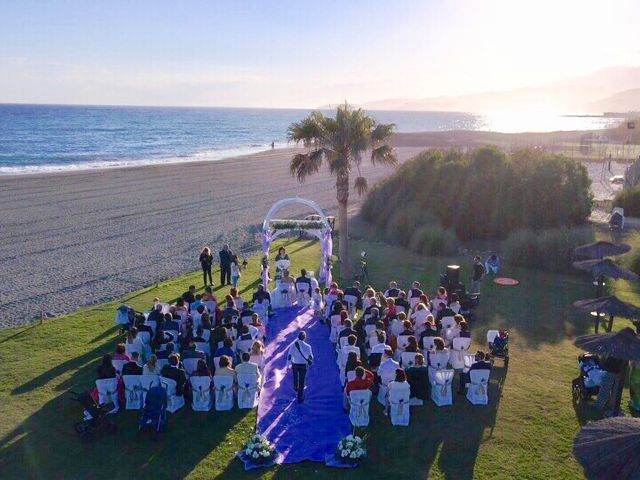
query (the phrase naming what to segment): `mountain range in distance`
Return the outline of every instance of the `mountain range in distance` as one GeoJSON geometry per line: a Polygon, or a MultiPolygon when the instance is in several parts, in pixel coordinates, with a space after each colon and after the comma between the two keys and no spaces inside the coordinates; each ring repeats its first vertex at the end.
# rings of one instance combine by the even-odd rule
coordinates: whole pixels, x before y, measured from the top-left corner
{"type": "MultiPolygon", "coordinates": [[[[640,67],[611,67],[585,75],[546,84],[536,87],[526,87],[503,91],[482,92],[457,96],[443,96],[414,99],[394,98],[366,102],[358,106],[368,110],[407,111],[450,111],[473,112],[543,111],[569,114],[601,114],[605,112],[618,112],[623,113],[640,111],[640,67]]],[[[330,109],[336,105],[323,105],[319,109],[330,109]]]]}

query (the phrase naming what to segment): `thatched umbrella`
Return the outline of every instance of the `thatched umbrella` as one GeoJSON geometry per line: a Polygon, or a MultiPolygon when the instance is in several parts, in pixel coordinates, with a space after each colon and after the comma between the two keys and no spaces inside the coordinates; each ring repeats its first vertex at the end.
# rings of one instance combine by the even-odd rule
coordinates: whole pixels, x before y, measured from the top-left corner
{"type": "Polygon", "coordinates": [[[613,417],[590,423],[585,426],[576,434],[573,444],[573,454],[583,467],[588,479],[598,479],[613,478],[621,480],[637,477],[640,473],[640,457],[637,453],[640,449],[640,419],[634,418],[613,417]]]}
{"type": "Polygon", "coordinates": [[[574,342],[576,346],[603,357],[609,357],[624,361],[624,365],[620,377],[619,384],[613,411],[613,415],[617,416],[620,411],[621,398],[624,385],[624,381],[627,375],[628,361],[636,361],[640,360],[640,339],[631,328],[627,327],[618,332],[599,335],[587,335],[578,337],[574,342]]]}
{"type": "Polygon", "coordinates": [[[574,267],[591,273],[597,281],[597,296],[602,295],[601,286],[604,285],[604,277],[619,279],[623,279],[631,281],[637,281],[640,277],[635,273],[618,265],[610,259],[596,259],[580,261],[572,263],[574,267]]]}
{"type": "Polygon", "coordinates": [[[628,252],[632,249],[629,245],[622,243],[617,244],[605,241],[598,241],[596,242],[576,247],[574,251],[576,256],[585,257],[593,259],[601,259],[608,256],[617,256],[628,252]]]}
{"type": "Polygon", "coordinates": [[[578,300],[573,303],[574,307],[586,312],[596,312],[595,331],[597,333],[599,332],[600,314],[605,314],[609,316],[609,324],[607,330],[611,331],[614,317],[620,317],[632,319],[640,319],[640,308],[628,303],[622,301],[615,296],[609,296],[592,299],[588,299],[578,300]]]}

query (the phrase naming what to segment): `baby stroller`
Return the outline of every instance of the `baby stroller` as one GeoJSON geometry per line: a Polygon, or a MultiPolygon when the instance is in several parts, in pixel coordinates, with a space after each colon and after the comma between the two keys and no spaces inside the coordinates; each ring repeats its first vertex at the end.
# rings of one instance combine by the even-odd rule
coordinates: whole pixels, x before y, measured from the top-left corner
{"type": "Polygon", "coordinates": [[[509,335],[508,331],[502,330],[489,330],[487,334],[488,347],[491,355],[491,364],[493,364],[495,358],[499,358],[503,359],[505,368],[508,366],[509,358],[509,335]]]}
{"type": "Polygon", "coordinates": [[[120,327],[120,334],[127,332],[134,324],[135,318],[136,313],[134,309],[128,305],[124,304],[119,306],[116,312],[116,317],[115,321],[120,327]]]}
{"type": "Polygon", "coordinates": [[[166,421],[167,393],[165,387],[164,389],[160,384],[150,387],[145,396],[145,402],[142,415],[139,424],[139,432],[140,432],[148,428],[153,428],[157,434],[164,431],[166,421]]]}
{"type": "Polygon", "coordinates": [[[83,393],[70,392],[73,396],[73,400],[79,402],[83,407],[83,412],[84,416],[83,420],[75,424],[75,430],[84,444],[93,441],[97,434],[103,433],[108,434],[116,434],[117,427],[108,414],[114,408],[114,404],[110,402],[100,407],[88,391],[81,392],[83,393]]]}
{"type": "Polygon", "coordinates": [[[601,369],[599,359],[595,354],[589,353],[584,353],[578,357],[578,362],[580,369],[580,375],[576,378],[572,380],[572,394],[574,402],[583,401],[588,401],[593,396],[598,395],[601,383],[603,370],[601,369]]]}

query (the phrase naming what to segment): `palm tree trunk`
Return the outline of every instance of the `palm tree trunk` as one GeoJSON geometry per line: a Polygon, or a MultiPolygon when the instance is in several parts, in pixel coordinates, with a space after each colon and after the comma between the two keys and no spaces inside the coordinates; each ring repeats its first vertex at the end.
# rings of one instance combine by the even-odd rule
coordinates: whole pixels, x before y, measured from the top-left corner
{"type": "Polygon", "coordinates": [[[348,220],[348,215],[347,210],[349,195],[349,174],[344,175],[338,175],[336,181],[338,208],[339,242],[339,255],[341,260],[340,269],[340,275],[342,281],[351,277],[351,267],[349,253],[348,220]]]}

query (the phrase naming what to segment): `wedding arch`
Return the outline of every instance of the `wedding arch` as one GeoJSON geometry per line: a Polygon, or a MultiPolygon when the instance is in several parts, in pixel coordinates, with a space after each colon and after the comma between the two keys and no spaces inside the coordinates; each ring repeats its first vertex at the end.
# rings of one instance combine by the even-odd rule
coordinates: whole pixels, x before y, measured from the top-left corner
{"type": "Polygon", "coordinates": [[[325,213],[314,201],[303,198],[294,197],[279,200],[271,207],[266,216],[263,223],[262,241],[263,255],[268,256],[270,247],[273,240],[285,234],[290,231],[303,231],[318,238],[321,243],[321,257],[319,281],[327,285],[332,282],[331,267],[332,246],[331,226],[325,213]],[[283,208],[292,205],[303,205],[308,207],[315,211],[317,219],[306,220],[288,219],[280,219],[274,218],[274,215],[283,208]]]}

